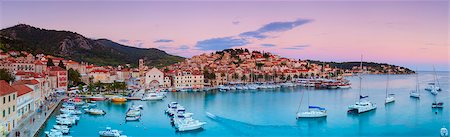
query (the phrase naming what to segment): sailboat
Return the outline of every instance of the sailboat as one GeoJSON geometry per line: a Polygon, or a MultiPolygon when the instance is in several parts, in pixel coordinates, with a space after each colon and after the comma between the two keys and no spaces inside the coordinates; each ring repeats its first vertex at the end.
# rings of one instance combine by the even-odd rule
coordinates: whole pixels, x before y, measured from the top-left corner
{"type": "Polygon", "coordinates": [[[349,106],[347,112],[350,113],[360,113],[367,112],[373,110],[375,110],[377,108],[376,104],[369,101],[363,98],[367,98],[370,96],[363,96],[361,95],[362,85],[361,87],[362,79],[363,68],[362,63],[362,54],[361,56],[361,61],[360,66],[361,72],[359,74],[359,101],[354,104],[349,106]]]}
{"type": "MultiPolygon", "coordinates": [[[[297,119],[300,118],[318,118],[325,117],[327,116],[327,112],[326,109],[319,106],[310,106],[309,101],[309,91],[304,91],[307,92],[308,92],[308,111],[303,112],[299,112],[301,105],[301,101],[299,107],[299,108],[297,112],[297,119]]],[[[302,98],[303,100],[303,95],[302,98]]]]}
{"type": "Polygon", "coordinates": [[[436,100],[437,96],[436,94],[434,97],[434,102],[432,104],[432,108],[443,108],[444,103],[442,102],[437,102],[437,98],[436,100]]]}
{"type": "Polygon", "coordinates": [[[386,93],[385,104],[391,103],[396,101],[395,100],[394,94],[388,94],[389,84],[389,73],[391,72],[388,72],[387,77],[386,89],[386,93]]]}
{"type": "Polygon", "coordinates": [[[441,91],[441,88],[439,86],[439,82],[437,80],[437,76],[434,65],[433,67],[434,75],[433,80],[434,78],[434,82],[428,83],[427,88],[426,86],[425,90],[429,91],[433,94],[435,95],[439,92],[437,91],[441,91]]]}
{"type": "Polygon", "coordinates": [[[410,97],[415,98],[420,98],[420,92],[419,83],[417,69],[416,72],[416,89],[410,92],[410,97]]]}

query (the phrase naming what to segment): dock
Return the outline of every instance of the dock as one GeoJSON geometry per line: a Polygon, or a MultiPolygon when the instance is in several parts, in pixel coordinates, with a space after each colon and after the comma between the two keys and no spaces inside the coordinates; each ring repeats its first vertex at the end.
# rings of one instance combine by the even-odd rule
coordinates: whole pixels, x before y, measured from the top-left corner
{"type": "Polygon", "coordinates": [[[15,135],[16,131],[20,131],[20,136],[23,137],[37,137],[39,134],[40,129],[43,128],[48,119],[54,111],[59,105],[64,97],[60,97],[54,102],[50,102],[46,111],[35,111],[29,114],[25,118],[20,121],[19,120],[18,126],[11,131],[9,135],[9,137],[15,137],[15,135]]]}

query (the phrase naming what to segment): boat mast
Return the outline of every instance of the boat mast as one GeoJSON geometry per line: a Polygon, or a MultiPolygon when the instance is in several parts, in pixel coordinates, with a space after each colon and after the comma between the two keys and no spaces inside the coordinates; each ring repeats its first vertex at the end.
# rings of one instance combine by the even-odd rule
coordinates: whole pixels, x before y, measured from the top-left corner
{"type": "Polygon", "coordinates": [[[361,96],[362,86],[361,82],[362,84],[362,75],[363,71],[362,62],[363,55],[361,54],[360,70],[359,79],[359,97],[358,98],[360,102],[361,100],[361,96]]]}
{"type": "Polygon", "coordinates": [[[437,87],[440,87],[440,85],[439,85],[439,81],[437,80],[437,74],[435,70],[435,66],[433,65],[433,71],[434,71],[434,84],[435,84],[434,88],[435,87],[436,90],[436,85],[437,87]],[[437,84],[437,85],[436,84],[437,84]]]}
{"type": "Polygon", "coordinates": [[[386,72],[388,73],[387,76],[386,90],[386,99],[388,96],[388,91],[389,81],[389,77],[390,73],[389,75],[390,71],[386,72]]]}
{"type": "Polygon", "coordinates": [[[420,91],[419,88],[420,90],[419,83],[418,74],[419,76],[418,71],[416,68],[416,90],[420,96],[420,91]]]}

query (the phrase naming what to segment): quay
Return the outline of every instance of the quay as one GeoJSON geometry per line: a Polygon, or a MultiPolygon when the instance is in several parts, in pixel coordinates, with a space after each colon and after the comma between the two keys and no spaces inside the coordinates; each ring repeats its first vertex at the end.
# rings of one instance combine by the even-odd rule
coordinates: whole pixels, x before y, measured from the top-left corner
{"type": "Polygon", "coordinates": [[[39,134],[41,128],[43,128],[48,119],[55,110],[59,105],[64,97],[65,96],[61,97],[58,97],[55,102],[49,101],[48,105],[46,106],[47,108],[38,112],[39,111],[35,111],[19,122],[18,126],[10,132],[9,137],[14,137],[16,136],[16,132],[19,131],[20,133],[20,137],[37,137],[39,134]]]}

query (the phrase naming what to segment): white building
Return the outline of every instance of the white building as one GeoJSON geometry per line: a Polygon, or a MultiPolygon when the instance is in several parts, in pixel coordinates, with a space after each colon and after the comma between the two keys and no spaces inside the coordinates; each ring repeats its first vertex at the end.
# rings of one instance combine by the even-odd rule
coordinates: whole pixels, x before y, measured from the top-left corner
{"type": "Polygon", "coordinates": [[[153,68],[151,69],[145,73],[145,87],[148,88],[152,87],[163,86],[164,84],[164,73],[156,68],[153,68]]]}

